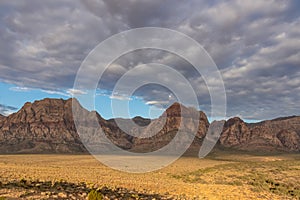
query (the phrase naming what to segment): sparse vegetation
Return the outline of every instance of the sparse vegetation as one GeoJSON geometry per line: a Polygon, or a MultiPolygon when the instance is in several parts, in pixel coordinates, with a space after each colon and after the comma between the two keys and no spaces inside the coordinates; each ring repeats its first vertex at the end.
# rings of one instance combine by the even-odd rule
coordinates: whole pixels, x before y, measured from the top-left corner
{"type": "Polygon", "coordinates": [[[88,200],[103,200],[103,195],[99,192],[96,190],[92,190],[88,195],[88,200]]]}
{"type": "Polygon", "coordinates": [[[117,171],[104,166],[90,156],[62,155],[12,155],[0,156],[0,193],[3,198],[17,198],[29,199],[39,194],[42,199],[53,198],[71,199],[72,197],[78,199],[94,198],[103,199],[111,198],[118,199],[228,199],[300,199],[300,155],[257,156],[253,155],[215,154],[208,159],[203,159],[188,157],[181,158],[171,165],[167,167],[157,171],[145,174],[130,174],[117,171]]]}
{"type": "Polygon", "coordinates": [[[255,162],[245,161],[214,166],[208,168],[200,169],[190,173],[173,176],[175,178],[183,180],[185,182],[196,183],[200,183],[204,184],[211,183],[219,185],[224,185],[243,186],[247,185],[251,186],[251,190],[255,192],[270,192],[279,195],[283,197],[292,197],[300,200],[300,177],[299,173],[300,167],[300,160],[280,160],[282,161],[259,162],[255,162]]]}

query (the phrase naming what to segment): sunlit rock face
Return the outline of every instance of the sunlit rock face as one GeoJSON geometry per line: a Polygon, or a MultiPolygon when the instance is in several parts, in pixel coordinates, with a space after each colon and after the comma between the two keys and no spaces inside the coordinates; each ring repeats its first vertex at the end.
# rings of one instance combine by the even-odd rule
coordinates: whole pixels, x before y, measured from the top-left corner
{"type": "Polygon", "coordinates": [[[228,147],[242,150],[255,151],[281,151],[300,152],[300,117],[293,116],[293,117],[278,118],[278,119],[264,121],[259,123],[248,124],[236,117],[228,120],[225,124],[223,132],[220,139],[220,144],[225,147],[228,147]]]}
{"type": "MultiPolygon", "coordinates": [[[[193,108],[188,108],[176,102],[166,110],[159,118],[151,120],[140,117],[136,117],[132,119],[117,119],[105,120],[95,111],[90,112],[83,108],[76,99],[63,100],[61,99],[45,99],[31,103],[26,103],[19,111],[8,116],[7,117],[0,115],[0,153],[87,153],[86,147],[82,144],[98,145],[101,148],[106,147],[108,142],[103,140],[99,133],[102,131],[110,142],[122,149],[133,152],[150,152],[155,151],[169,144],[179,131],[183,135],[175,144],[175,149],[181,147],[181,145],[186,145],[186,141],[192,141],[192,144],[188,146],[188,152],[198,152],[206,135],[209,125],[207,117],[204,113],[193,108]],[[80,123],[75,126],[72,108],[78,113],[80,123]],[[121,123],[123,128],[120,128],[118,123],[121,123]],[[133,126],[128,122],[132,122],[133,126]]],[[[250,151],[273,151],[300,152],[300,117],[295,116],[265,121],[259,123],[249,124],[236,117],[228,120],[225,124],[217,146],[218,147],[250,151]]]]}

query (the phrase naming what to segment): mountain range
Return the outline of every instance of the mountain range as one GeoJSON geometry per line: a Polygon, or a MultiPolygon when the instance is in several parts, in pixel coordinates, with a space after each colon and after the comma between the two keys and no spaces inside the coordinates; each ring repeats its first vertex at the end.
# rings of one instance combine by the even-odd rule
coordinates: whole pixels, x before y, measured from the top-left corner
{"type": "MultiPolygon", "coordinates": [[[[96,133],[91,131],[87,133],[88,137],[81,138],[77,132],[78,127],[75,126],[72,108],[75,102],[77,111],[88,117],[83,122],[85,127],[89,127],[94,126],[90,117],[95,117],[97,121],[107,138],[117,146],[127,151],[136,152],[151,152],[160,149],[169,143],[176,134],[179,129],[184,131],[184,137],[188,138],[193,137],[193,141],[186,153],[198,152],[206,135],[206,133],[210,124],[205,113],[192,108],[176,103],[167,108],[163,114],[159,118],[151,120],[140,117],[136,117],[132,119],[112,119],[106,120],[100,116],[97,112],[84,109],[76,99],[67,99],[69,100],[47,98],[42,100],[31,103],[25,103],[23,107],[17,112],[7,116],[0,115],[0,153],[87,153],[86,147],[81,143],[91,143],[99,140],[96,133]],[[193,135],[192,132],[196,132],[196,136],[193,135]],[[143,137],[136,137],[133,135],[138,135],[143,137]],[[132,121],[135,125],[131,126],[132,121]]],[[[290,116],[264,121],[257,123],[247,123],[237,117],[232,118],[226,121],[219,139],[215,148],[240,150],[254,152],[300,152],[300,116],[290,116]]],[[[181,145],[180,141],[175,145],[181,145]]]]}

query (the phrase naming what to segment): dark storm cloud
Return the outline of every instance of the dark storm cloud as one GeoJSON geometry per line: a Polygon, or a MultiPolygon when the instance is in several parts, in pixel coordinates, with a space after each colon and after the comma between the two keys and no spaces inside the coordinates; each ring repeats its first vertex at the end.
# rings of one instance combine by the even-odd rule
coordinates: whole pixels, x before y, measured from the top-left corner
{"type": "MultiPolygon", "coordinates": [[[[117,0],[103,0],[103,3],[111,15],[124,21],[130,28],[134,28],[148,26],[163,26],[168,27],[173,26],[179,23],[183,20],[188,17],[194,1],[170,0],[155,1],[143,0],[138,1],[134,0],[125,0],[121,1],[117,0]]],[[[102,17],[99,11],[94,9],[95,2],[100,2],[96,0],[92,0],[86,1],[82,0],[87,7],[94,13],[99,16],[102,17]]]]}
{"type": "Polygon", "coordinates": [[[0,4],[11,9],[5,10],[0,22],[0,27],[4,27],[1,31],[1,47],[0,54],[1,62],[0,67],[2,80],[17,83],[23,83],[28,86],[45,88],[68,87],[72,87],[76,72],[81,62],[91,49],[102,40],[111,34],[103,21],[86,11],[79,2],[71,1],[18,1],[18,4],[13,4],[3,1],[0,4]],[[20,77],[15,75],[20,73],[20,77]],[[93,27],[100,27],[96,29],[93,27]]]}
{"type": "MultiPolygon", "coordinates": [[[[270,118],[283,115],[300,115],[299,97],[300,87],[300,3],[295,0],[246,1],[238,0],[208,1],[193,1],[165,0],[161,1],[139,0],[84,0],[80,1],[72,0],[27,0],[11,1],[5,0],[0,2],[0,80],[24,86],[53,90],[58,88],[67,89],[72,87],[76,73],[82,61],[97,44],[111,35],[128,29],[146,26],[157,26],[175,29],[188,35],[203,45],[215,61],[223,76],[228,100],[228,116],[239,115],[245,118],[257,119],[270,118]]],[[[116,81],[127,71],[136,65],[151,62],[161,63],[171,66],[182,74],[190,81],[198,96],[202,109],[209,111],[210,97],[204,81],[201,76],[196,73],[188,62],[169,53],[158,51],[141,51],[128,54],[120,58],[107,69],[100,85],[107,90],[112,90],[116,81]]],[[[136,93],[146,101],[168,101],[170,90],[159,90],[155,87],[144,87],[136,93]]],[[[146,74],[141,74],[136,78],[142,78],[146,74]]]]}

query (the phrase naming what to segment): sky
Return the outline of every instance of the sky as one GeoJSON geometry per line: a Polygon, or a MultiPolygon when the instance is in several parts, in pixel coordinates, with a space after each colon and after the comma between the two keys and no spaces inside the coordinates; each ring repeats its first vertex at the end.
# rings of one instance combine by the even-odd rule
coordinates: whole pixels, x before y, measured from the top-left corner
{"type": "MultiPolygon", "coordinates": [[[[76,94],[85,94],[90,92],[74,90],[73,86],[77,72],[86,56],[101,42],[113,35],[133,28],[150,27],[160,27],[175,30],[187,35],[202,45],[214,61],[222,76],[226,91],[227,105],[227,117],[238,116],[249,121],[255,121],[274,118],[282,116],[300,115],[300,2],[296,0],[254,0],[250,1],[236,0],[207,1],[201,0],[164,0],[160,1],[144,0],[27,0],[0,0],[0,114],[8,115],[20,109],[25,102],[47,98],[69,98],[76,94]]],[[[111,104],[113,100],[120,103],[125,99],[129,100],[129,108],[130,117],[138,115],[152,118],[157,117],[170,105],[177,100],[176,95],[169,89],[155,84],[142,86],[132,96],[116,95],[112,92],[117,81],[128,71],[137,65],[151,63],[158,63],[170,66],[179,72],[189,81],[195,92],[199,102],[199,108],[209,114],[211,105],[210,95],[203,77],[195,72],[192,65],[185,60],[169,52],[151,49],[145,49],[125,54],[114,61],[105,71],[95,95],[95,107],[90,109],[96,109],[104,118],[125,117],[121,112],[116,116],[112,113],[111,104]]],[[[174,80],[173,85],[180,90],[180,84],[174,80]]],[[[145,73],[141,72],[135,79],[141,79],[145,73]]],[[[171,84],[173,77],[169,77],[171,84]]],[[[185,95],[183,90],[180,95],[185,95]]]]}

